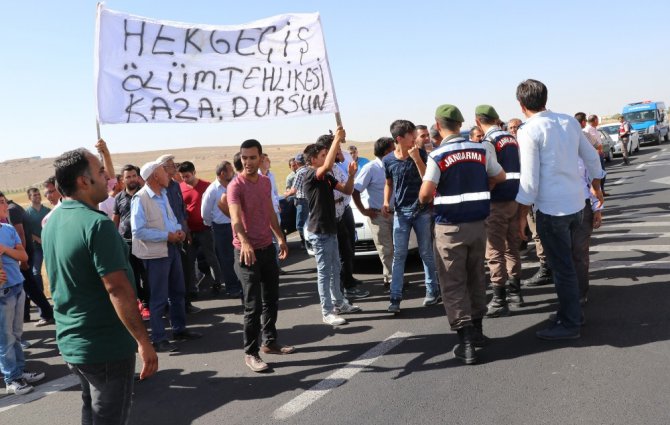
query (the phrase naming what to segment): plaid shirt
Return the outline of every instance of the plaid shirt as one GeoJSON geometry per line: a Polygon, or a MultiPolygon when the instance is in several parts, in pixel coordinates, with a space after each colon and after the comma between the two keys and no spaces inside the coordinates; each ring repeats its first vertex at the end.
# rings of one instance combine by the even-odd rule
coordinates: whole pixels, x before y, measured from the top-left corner
{"type": "Polygon", "coordinates": [[[303,189],[304,185],[304,177],[309,167],[305,165],[300,168],[296,171],[295,179],[294,179],[292,187],[296,189],[295,197],[299,199],[305,199],[306,197],[303,189]]]}

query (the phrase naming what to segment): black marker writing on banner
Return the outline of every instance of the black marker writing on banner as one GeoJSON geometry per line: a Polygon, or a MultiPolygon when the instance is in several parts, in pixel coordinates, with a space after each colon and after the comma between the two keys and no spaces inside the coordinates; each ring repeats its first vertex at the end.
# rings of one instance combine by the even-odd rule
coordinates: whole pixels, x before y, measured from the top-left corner
{"type": "Polygon", "coordinates": [[[160,25],[160,28],[156,37],[155,38],[152,49],[152,54],[157,55],[161,54],[174,55],[174,51],[157,51],[156,49],[159,42],[168,42],[172,43],[176,40],[173,38],[162,36],[163,28],[164,30],[164,25],[160,25]]]}

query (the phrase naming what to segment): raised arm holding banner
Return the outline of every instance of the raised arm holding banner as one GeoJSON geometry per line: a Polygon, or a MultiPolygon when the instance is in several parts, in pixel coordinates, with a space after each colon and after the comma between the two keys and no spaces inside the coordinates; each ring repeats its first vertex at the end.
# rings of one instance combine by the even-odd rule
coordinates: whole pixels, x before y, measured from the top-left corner
{"type": "Polygon", "coordinates": [[[95,57],[97,120],[101,124],[127,123],[206,123],[257,120],[334,113],[339,121],[339,113],[318,13],[308,14],[285,14],[242,25],[226,26],[197,25],[155,20],[112,11],[99,4],[97,16],[97,35],[95,57]]]}

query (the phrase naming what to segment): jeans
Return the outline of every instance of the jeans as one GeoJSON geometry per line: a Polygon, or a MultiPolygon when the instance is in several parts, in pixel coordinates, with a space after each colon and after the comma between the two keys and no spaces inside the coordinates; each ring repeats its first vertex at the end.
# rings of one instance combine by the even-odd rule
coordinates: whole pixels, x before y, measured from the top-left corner
{"type": "Polygon", "coordinates": [[[35,280],[40,290],[44,291],[44,286],[43,279],[41,274],[42,270],[43,258],[43,250],[41,244],[33,243],[34,247],[33,256],[33,261],[32,272],[35,280]]]}
{"type": "Polygon", "coordinates": [[[272,243],[266,247],[254,250],[257,262],[250,266],[240,263],[240,250],[236,248],[234,252],[235,264],[235,269],[242,283],[244,302],[244,322],[243,341],[245,354],[257,354],[259,350],[258,337],[261,332],[263,346],[275,342],[277,338],[276,323],[278,315],[279,283],[279,272],[276,260],[276,251],[272,243]]]}
{"type": "MultiPolygon", "coordinates": [[[[23,287],[25,291],[27,298],[38,306],[39,310],[39,314],[42,319],[49,320],[53,319],[53,308],[49,303],[42,289],[39,288],[31,269],[21,270],[24,280],[23,287]]],[[[26,300],[23,314],[24,320],[29,320],[29,302],[26,300]]]]}
{"type": "Polygon", "coordinates": [[[93,364],[68,364],[69,369],[79,378],[81,384],[83,405],[81,421],[82,425],[99,424],[119,425],[128,423],[131,405],[134,382],[135,362],[135,356],[118,361],[93,364]]]}
{"type": "Polygon", "coordinates": [[[169,314],[173,333],[182,331],[186,328],[185,309],[185,285],[179,248],[173,244],[168,244],[168,257],[144,260],[151,292],[150,307],[151,312],[150,319],[152,341],[156,343],[167,339],[162,316],[169,302],[169,314]]]}
{"type": "Polygon", "coordinates": [[[296,228],[299,233],[301,240],[305,241],[304,227],[307,221],[309,214],[309,208],[307,199],[303,198],[295,198],[296,214],[296,228]]]}
{"type": "Polygon", "coordinates": [[[590,240],[593,229],[593,218],[594,214],[592,210],[590,199],[585,200],[585,207],[582,211],[583,217],[580,225],[576,227],[572,234],[572,256],[575,266],[579,288],[579,292],[580,298],[587,296],[589,288],[589,267],[590,259],[589,252],[590,240]]]}
{"type": "Polygon", "coordinates": [[[6,288],[0,287],[0,371],[4,377],[5,383],[8,384],[12,381],[21,378],[24,371],[25,361],[23,350],[20,344],[23,330],[23,315],[25,295],[23,290],[23,286],[21,284],[6,288]]]}
{"type": "Polygon", "coordinates": [[[232,227],[230,223],[222,223],[224,224],[213,223],[213,232],[216,254],[223,277],[225,288],[228,293],[233,293],[241,291],[242,286],[235,271],[234,247],[232,243],[233,239],[232,227]]]}
{"type": "Polygon", "coordinates": [[[426,296],[438,296],[439,290],[436,275],[436,265],[434,257],[432,231],[433,211],[426,211],[414,216],[414,212],[405,212],[396,210],[394,215],[393,232],[394,251],[392,273],[392,280],[390,288],[391,298],[401,300],[406,259],[408,254],[408,247],[411,229],[414,229],[419,247],[419,251],[424,267],[426,292],[426,296]]]}
{"type": "Polygon", "coordinates": [[[342,305],[344,298],[340,285],[340,261],[337,236],[336,234],[316,234],[306,231],[306,235],[315,253],[315,257],[317,265],[317,285],[322,313],[324,316],[331,313],[336,305],[342,305]]]}
{"type": "Polygon", "coordinates": [[[579,329],[581,320],[581,308],[579,300],[579,290],[577,276],[574,262],[572,258],[572,235],[578,228],[582,220],[582,211],[573,214],[562,216],[553,216],[545,214],[538,210],[536,214],[537,230],[543,245],[548,262],[551,269],[559,303],[559,309],[557,313],[557,317],[565,327],[572,330],[579,329]]]}

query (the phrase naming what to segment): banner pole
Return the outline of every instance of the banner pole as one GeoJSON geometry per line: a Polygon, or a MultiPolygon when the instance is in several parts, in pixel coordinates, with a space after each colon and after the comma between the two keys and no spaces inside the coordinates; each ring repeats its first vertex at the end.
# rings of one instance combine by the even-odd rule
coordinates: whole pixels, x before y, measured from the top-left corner
{"type": "Polygon", "coordinates": [[[96,124],[97,140],[99,140],[101,139],[101,135],[99,122],[96,118],[96,124]]]}
{"type": "Polygon", "coordinates": [[[336,124],[339,128],[340,127],[342,126],[342,122],[340,113],[338,112],[336,112],[335,115],[336,124]]]}

